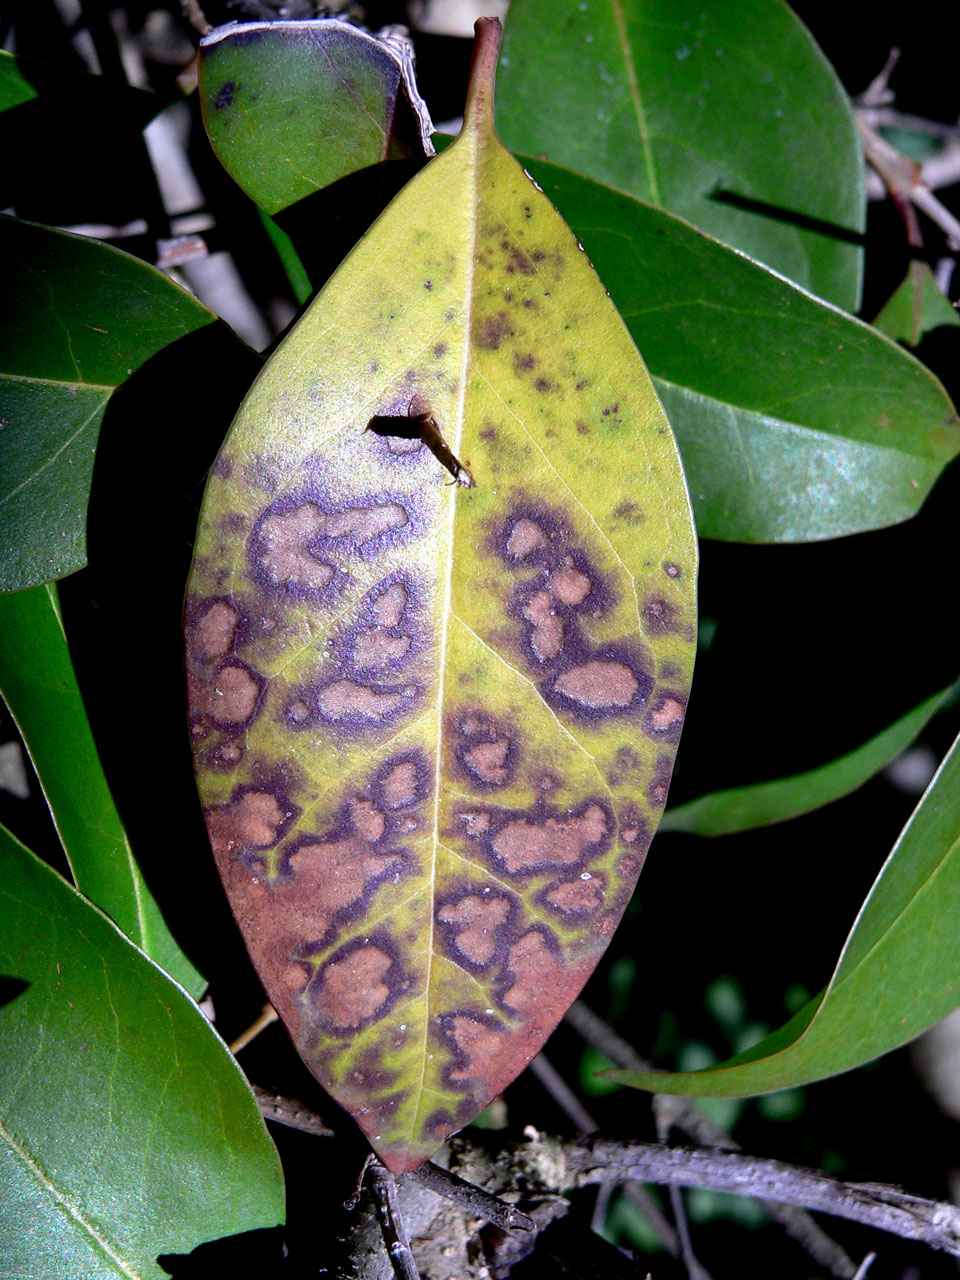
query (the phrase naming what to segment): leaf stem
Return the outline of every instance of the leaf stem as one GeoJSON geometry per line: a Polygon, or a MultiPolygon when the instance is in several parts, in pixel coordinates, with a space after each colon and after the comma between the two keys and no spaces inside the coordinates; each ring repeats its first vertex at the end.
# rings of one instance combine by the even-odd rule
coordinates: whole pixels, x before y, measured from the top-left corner
{"type": "Polygon", "coordinates": [[[482,17],[474,24],[476,34],[464,115],[464,133],[493,133],[495,83],[497,61],[502,35],[502,26],[498,18],[482,17]]]}

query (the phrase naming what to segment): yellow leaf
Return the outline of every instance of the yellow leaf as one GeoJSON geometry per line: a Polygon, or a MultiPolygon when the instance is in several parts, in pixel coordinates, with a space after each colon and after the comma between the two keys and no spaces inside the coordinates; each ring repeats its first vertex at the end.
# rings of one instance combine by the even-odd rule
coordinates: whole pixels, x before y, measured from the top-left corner
{"type": "Polygon", "coordinates": [[[306,1062],[396,1172],[415,1167],[500,1092],[534,1055],[592,971],[625,909],[663,805],[690,684],[695,640],[696,541],[676,445],[638,353],[590,264],[554,208],[496,139],[491,121],[499,23],[481,20],[463,133],[394,200],[269,361],[241,408],[208,485],[186,608],[191,719],[200,789],[220,874],[264,985],[306,1062]]]}

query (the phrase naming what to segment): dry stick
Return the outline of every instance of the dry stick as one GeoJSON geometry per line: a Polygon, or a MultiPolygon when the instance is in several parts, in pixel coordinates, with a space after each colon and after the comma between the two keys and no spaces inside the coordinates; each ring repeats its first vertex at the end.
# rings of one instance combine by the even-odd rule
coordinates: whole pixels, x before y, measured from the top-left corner
{"type": "MultiPolygon", "coordinates": [[[[843,1183],[814,1171],[728,1151],[664,1147],[660,1145],[608,1140],[583,1144],[539,1137],[535,1141],[545,1148],[566,1168],[557,1168],[555,1191],[564,1187],[626,1180],[705,1187],[790,1205],[799,1205],[855,1221],[960,1257],[960,1207],[907,1194],[898,1188],[877,1183],[843,1183]]],[[[295,1102],[257,1088],[262,1108],[282,1106],[282,1116],[267,1116],[308,1132],[330,1134],[319,1117],[307,1112],[295,1102]]],[[[434,1166],[430,1177],[447,1177],[453,1182],[455,1176],[434,1166]]],[[[454,1187],[449,1198],[460,1199],[454,1187]]],[[[852,1268],[850,1280],[856,1276],[857,1267],[852,1268]]]]}
{"type": "MultiPolygon", "coordinates": [[[[671,1185],[668,1190],[669,1197],[680,1244],[682,1260],[690,1276],[700,1267],[694,1251],[682,1190],[679,1186],[671,1185]]],[[[669,1118],[654,1107],[655,1120],[658,1139],[664,1143],[668,1140],[671,1126],[669,1118]]]]}
{"type": "MultiPolygon", "coordinates": [[[[651,1225],[671,1256],[684,1262],[692,1280],[711,1280],[708,1272],[698,1263],[690,1250],[685,1252],[682,1239],[648,1191],[638,1183],[630,1182],[625,1185],[625,1192],[651,1225]]],[[[597,1132],[599,1125],[542,1052],[529,1063],[530,1070],[577,1127],[582,1136],[597,1132]]]]}
{"type": "MultiPolygon", "coordinates": [[[[504,1231],[536,1231],[535,1221],[515,1206],[496,1197],[453,1173],[429,1161],[407,1177],[435,1193],[451,1200],[473,1216],[481,1218],[504,1231]]],[[[334,1137],[334,1133],[321,1118],[298,1101],[252,1084],[251,1088],[256,1098],[261,1115],[272,1122],[320,1137],[334,1137]]]]}
{"type": "MultiPolygon", "coordinates": [[[[808,1254],[838,1280],[853,1280],[857,1270],[856,1265],[843,1248],[828,1235],[801,1207],[760,1200],[764,1208],[808,1254]]],[[[708,1118],[693,1102],[681,1096],[654,1094],[653,1104],[658,1124],[675,1126],[700,1145],[739,1151],[739,1145],[727,1131],[708,1118]]],[[[636,1050],[581,1001],[577,999],[567,1012],[566,1020],[581,1036],[622,1069],[648,1071],[652,1069],[636,1050]]]]}
{"type": "Polygon", "coordinates": [[[867,161],[878,173],[891,196],[898,202],[907,201],[921,210],[942,229],[954,246],[960,249],[960,222],[933,194],[924,180],[921,166],[900,152],[868,125],[861,113],[854,113],[867,161]]]}
{"type": "Polygon", "coordinates": [[[399,1205],[395,1177],[375,1157],[367,1166],[367,1176],[376,1205],[383,1239],[397,1280],[421,1280],[414,1260],[399,1205]]]}
{"type": "Polygon", "coordinates": [[[855,1221],[960,1257],[960,1207],[927,1200],[883,1184],[841,1182],[819,1172],[734,1152],[687,1148],[665,1148],[657,1144],[595,1140],[578,1150],[565,1149],[571,1185],[584,1186],[626,1177],[661,1183],[710,1188],[798,1205],[855,1221]]]}
{"type": "Polygon", "coordinates": [[[235,1055],[247,1045],[268,1026],[277,1021],[279,1016],[271,1004],[267,1003],[263,1007],[258,1018],[229,1045],[230,1051],[235,1055]]]}

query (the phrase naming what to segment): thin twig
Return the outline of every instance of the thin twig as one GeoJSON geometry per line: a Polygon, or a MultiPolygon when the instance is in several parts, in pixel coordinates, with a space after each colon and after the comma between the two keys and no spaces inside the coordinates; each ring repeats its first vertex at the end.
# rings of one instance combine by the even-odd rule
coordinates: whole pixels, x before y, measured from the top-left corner
{"type": "Polygon", "coordinates": [[[703,1187],[797,1205],[861,1223],[960,1257],[960,1207],[911,1195],[884,1184],[841,1182],[819,1172],[728,1151],[665,1147],[655,1144],[594,1140],[579,1149],[565,1148],[570,1185],[583,1186],[627,1178],[663,1184],[703,1187]]]}
{"type": "MultiPolygon", "coordinates": [[[[812,1258],[838,1280],[853,1280],[857,1266],[843,1248],[838,1244],[801,1208],[760,1200],[764,1208],[812,1258]]],[[[699,1145],[739,1151],[739,1144],[690,1100],[680,1095],[654,1095],[653,1104],[658,1123],[678,1129],[699,1145]]],[[[566,1021],[585,1039],[619,1067],[629,1070],[650,1071],[651,1067],[626,1040],[621,1037],[585,1004],[577,999],[567,1012],[566,1021]]]]}
{"type": "Polygon", "coordinates": [[[184,15],[187,19],[201,35],[205,35],[211,31],[212,27],[205,15],[198,0],[181,0],[181,8],[184,15]]]}
{"type": "Polygon", "coordinates": [[[319,1137],[334,1137],[334,1131],[327,1126],[319,1115],[309,1110],[297,1100],[267,1090],[255,1084],[250,1084],[257,1102],[260,1113],[267,1120],[319,1137]]]}
{"type": "Polygon", "coordinates": [[[231,1052],[236,1055],[268,1026],[277,1021],[279,1016],[271,1004],[267,1003],[263,1007],[258,1018],[235,1039],[229,1046],[231,1052]]]}
{"type": "MultiPolygon", "coordinates": [[[[681,1258],[689,1276],[692,1277],[702,1269],[694,1251],[682,1190],[679,1186],[671,1185],[668,1190],[674,1221],[680,1245],[681,1258]]],[[[664,1116],[655,1112],[655,1118],[658,1139],[665,1144],[669,1136],[670,1121],[664,1116]]]]}
{"type": "Polygon", "coordinates": [[[395,1177],[378,1160],[372,1159],[367,1170],[367,1176],[376,1205],[378,1217],[385,1245],[397,1280],[420,1280],[399,1206],[395,1177]]]}
{"type": "Polygon", "coordinates": [[[939,200],[930,190],[924,178],[922,166],[899,151],[868,124],[859,112],[855,115],[866,159],[879,175],[891,196],[901,205],[907,201],[923,211],[946,235],[954,248],[960,247],[960,222],[939,200]]]}
{"type": "Polygon", "coordinates": [[[537,1231],[537,1225],[534,1220],[515,1206],[498,1198],[460,1177],[456,1174],[428,1161],[412,1173],[406,1176],[426,1188],[453,1201],[470,1213],[506,1231],[537,1231]]]}
{"type": "MultiPolygon", "coordinates": [[[[682,1238],[670,1223],[651,1194],[640,1184],[633,1182],[623,1187],[626,1195],[646,1219],[672,1257],[685,1262],[692,1280],[712,1280],[707,1271],[694,1261],[692,1270],[688,1259],[693,1256],[691,1248],[685,1256],[682,1238]]],[[[540,1053],[530,1062],[530,1069],[558,1105],[576,1126],[581,1136],[597,1132],[599,1127],[593,1117],[544,1054],[540,1053]]]]}
{"type": "Polygon", "coordinates": [[[863,1280],[876,1257],[876,1252],[870,1252],[863,1258],[852,1280],[863,1280]]]}

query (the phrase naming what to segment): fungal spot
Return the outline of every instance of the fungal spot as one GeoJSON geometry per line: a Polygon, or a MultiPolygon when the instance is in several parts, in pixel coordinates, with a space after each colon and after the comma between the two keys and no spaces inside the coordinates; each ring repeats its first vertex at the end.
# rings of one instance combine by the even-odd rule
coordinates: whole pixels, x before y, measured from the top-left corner
{"type": "Polygon", "coordinates": [[[328,962],[321,971],[322,982],[315,998],[315,1007],[320,1018],[332,1029],[345,1032],[356,1028],[383,1012],[390,997],[390,988],[383,980],[393,963],[392,957],[371,942],[353,950],[341,959],[328,962]]]}
{"type": "Polygon", "coordinates": [[[478,965],[487,965],[496,953],[495,936],[497,928],[509,916],[510,902],[502,896],[484,896],[474,892],[440,908],[436,916],[443,924],[450,925],[455,933],[454,945],[467,960],[478,965]]]}
{"type": "Polygon", "coordinates": [[[395,627],[399,625],[408,600],[407,588],[401,582],[394,582],[378,595],[371,605],[371,613],[378,626],[385,627],[395,627]]]}
{"type": "Polygon", "coordinates": [[[292,806],[285,805],[273,792],[249,789],[243,791],[226,805],[209,807],[205,812],[206,824],[214,852],[219,858],[240,850],[269,848],[278,841],[283,825],[297,812],[292,806]]]}
{"type": "Polygon", "coordinates": [[[230,478],[233,472],[234,466],[233,458],[229,455],[221,454],[217,459],[213,468],[213,473],[216,477],[226,480],[230,478]]]}
{"type": "Polygon", "coordinates": [[[674,563],[665,561],[662,567],[665,573],[670,577],[674,579],[679,578],[682,572],[680,567],[674,563]]]}
{"type": "Polygon", "coordinates": [[[399,503],[388,503],[353,509],[335,513],[318,512],[317,533],[333,538],[356,537],[361,547],[386,532],[407,524],[407,513],[399,503]]]}
{"type": "Polygon", "coordinates": [[[639,682],[630,667],[621,661],[592,659],[567,670],[554,681],[554,689],[564,696],[591,710],[607,710],[613,708],[627,708],[639,692],[639,682]]]}
{"type": "Polygon", "coordinates": [[[654,732],[661,733],[679,726],[684,714],[684,705],[679,699],[671,695],[666,695],[659,699],[656,705],[650,711],[647,718],[647,727],[654,732]]]}
{"type": "Polygon", "coordinates": [[[510,947],[507,968],[513,980],[503,997],[504,1003],[524,1018],[534,1012],[542,1003],[544,990],[562,981],[563,965],[548,947],[541,929],[531,929],[510,947]]]}
{"type": "Polygon", "coordinates": [[[655,768],[654,777],[647,789],[647,795],[648,803],[654,807],[661,807],[665,804],[668,792],[672,763],[670,756],[660,756],[657,761],[655,768]]]}
{"type": "Polygon", "coordinates": [[[512,245],[507,241],[501,241],[501,248],[510,254],[505,266],[506,274],[514,274],[518,272],[525,275],[534,275],[535,271],[530,259],[517,247],[512,245]]]}
{"type": "Polygon", "coordinates": [[[416,685],[400,690],[378,690],[366,685],[347,679],[341,679],[324,687],[317,696],[317,704],[320,714],[329,721],[340,722],[358,720],[374,722],[384,719],[410,701],[417,692],[416,685]]]}
{"type": "Polygon", "coordinates": [[[366,670],[375,670],[400,659],[407,653],[412,643],[411,637],[405,635],[397,637],[393,637],[378,629],[373,629],[360,632],[353,644],[353,660],[358,668],[366,670]]]}
{"type": "Polygon", "coordinates": [[[535,379],[533,384],[535,389],[542,393],[550,392],[553,388],[553,384],[546,378],[540,377],[535,379]]]}
{"type": "Polygon", "coordinates": [[[588,383],[588,379],[584,378],[580,378],[576,383],[574,388],[578,391],[582,391],[587,387],[588,383]]]}
{"type": "Polygon", "coordinates": [[[509,556],[514,559],[524,559],[540,548],[547,545],[547,538],[540,526],[528,518],[522,518],[514,524],[507,540],[506,547],[509,556]]]}
{"type": "Polygon", "coordinates": [[[643,615],[644,629],[651,635],[659,635],[676,629],[677,608],[661,596],[653,594],[647,597],[644,602],[643,609],[643,615]]]}
{"type": "Polygon", "coordinates": [[[457,815],[458,819],[463,825],[468,836],[476,838],[481,836],[489,830],[491,825],[491,818],[489,813],[482,811],[478,812],[461,812],[457,815]]]}
{"type": "Polygon", "coordinates": [[[615,403],[602,409],[602,416],[606,417],[608,416],[617,414],[619,410],[619,403],[615,403]]]}
{"type": "Polygon", "coordinates": [[[623,500],[614,508],[612,513],[614,517],[624,521],[625,523],[633,525],[639,524],[645,519],[645,515],[639,506],[635,502],[628,500],[623,500]]]}
{"type": "Polygon", "coordinates": [[[547,581],[550,592],[555,599],[568,606],[579,606],[589,593],[592,585],[590,578],[572,566],[572,559],[569,557],[564,567],[554,572],[547,581]]]}
{"type": "Polygon", "coordinates": [[[590,433],[591,428],[587,423],[579,419],[576,424],[576,429],[578,433],[584,435],[590,433]]]}
{"type": "Polygon", "coordinates": [[[228,652],[232,648],[241,619],[238,611],[225,601],[216,601],[201,617],[193,632],[192,647],[197,656],[208,661],[216,660],[228,652]]]}
{"type": "Polygon", "coordinates": [[[513,336],[514,331],[505,312],[501,311],[493,316],[488,316],[479,321],[475,322],[474,333],[474,343],[482,349],[497,350],[504,338],[513,336]]]}
{"type": "Polygon", "coordinates": [[[206,690],[206,711],[215,723],[223,725],[237,725],[249,720],[255,712],[261,691],[261,684],[245,666],[232,663],[221,668],[206,690]]]}
{"type": "Polygon", "coordinates": [[[227,80],[220,87],[214,100],[214,104],[215,110],[223,110],[233,105],[235,96],[235,82],[231,80],[227,80]]]}
{"type": "Polygon", "coordinates": [[[447,347],[445,343],[440,342],[434,345],[433,352],[434,356],[439,359],[446,353],[447,347]]]}
{"type": "Polygon", "coordinates": [[[247,523],[246,517],[238,512],[230,512],[223,516],[220,522],[219,526],[222,532],[229,534],[237,534],[241,533],[245,530],[247,523]]]}
{"type": "Polygon", "coordinates": [[[402,808],[415,802],[417,798],[418,786],[418,771],[416,763],[411,760],[404,760],[394,765],[382,780],[382,792],[385,804],[392,809],[402,808]]]}
{"type": "Polygon", "coordinates": [[[372,843],[380,839],[384,832],[386,823],[383,815],[369,799],[355,798],[350,801],[349,807],[353,829],[364,839],[372,843]]]}
{"type": "Polygon", "coordinates": [[[447,1069],[447,1079],[452,1084],[463,1084],[472,1080],[483,1081],[485,1070],[489,1074],[491,1060],[501,1053],[508,1038],[508,1033],[461,1014],[454,1016],[447,1021],[447,1029],[456,1047],[459,1064],[447,1069]]]}
{"type": "Polygon", "coordinates": [[[521,354],[517,353],[514,357],[514,368],[518,371],[528,371],[534,368],[536,364],[536,359],[532,353],[527,353],[521,354]]]}
{"type": "Polygon", "coordinates": [[[306,544],[318,536],[320,529],[319,521],[323,513],[313,504],[308,503],[287,513],[269,515],[263,522],[260,529],[259,563],[275,583],[319,589],[327,585],[335,575],[334,567],[313,555],[306,544]]]}
{"type": "Polygon", "coordinates": [[[309,706],[301,699],[296,699],[288,705],[286,712],[287,718],[294,724],[301,724],[309,720],[311,714],[309,706]]]}
{"type": "Polygon", "coordinates": [[[587,914],[596,910],[603,900],[603,887],[599,880],[592,878],[588,881],[578,880],[560,883],[548,889],[543,896],[548,906],[563,914],[587,914]]]}
{"type": "Polygon", "coordinates": [[[607,816],[602,807],[595,803],[589,803],[581,815],[561,819],[550,817],[541,822],[533,822],[526,819],[515,819],[508,822],[497,832],[491,843],[492,850],[511,873],[523,872],[531,867],[545,865],[569,865],[579,861],[587,849],[601,841],[608,831],[607,816]]]}
{"type": "Polygon", "coordinates": [[[530,636],[531,646],[539,661],[546,661],[556,656],[561,651],[564,635],[564,628],[562,619],[552,612],[552,602],[550,593],[544,590],[536,592],[522,609],[522,616],[533,625],[533,630],[530,636]]]}
{"type": "Polygon", "coordinates": [[[508,780],[507,760],[510,744],[508,738],[492,742],[482,742],[464,751],[463,758],[470,771],[482,781],[495,785],[501,785],[508,780]]]}
{"type": "Polygon", "coordinates": [[[633,881],[638,877],[643,865],[643,859],[632,855],[625,855],[618,860],[617,869],[620,875],[627,881],[633,881]]]}

